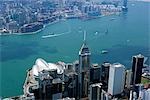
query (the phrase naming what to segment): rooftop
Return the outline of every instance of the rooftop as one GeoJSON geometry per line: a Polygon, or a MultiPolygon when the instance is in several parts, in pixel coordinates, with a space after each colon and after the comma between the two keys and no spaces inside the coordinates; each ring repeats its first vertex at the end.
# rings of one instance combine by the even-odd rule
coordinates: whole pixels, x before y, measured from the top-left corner
{"type": "Polygon", "coordinates": [[[137,58],[143,58],[145,57],[141,54],[139,54],[133,57],[137,58]]]}
{"type": "Polygon", "coordinates": [[[111,65],[115,68],[118,67],[116,68],[123,67],[125,68],[125,66],[119,63],[115,63],[111,65]]]}
{"type": "Polygon", "coordinates": [[[48,63],[44,60],[40,58],[36,60],[35,64],[32,69],[33,74],[36,76],[37,76],[40,74],[38,73],[44,70],[51,71],[56,69],[58,74],[62,74],[64,70],[63,71],[64,67],[65,66],[60,65],[60,64],[48,63]]]}

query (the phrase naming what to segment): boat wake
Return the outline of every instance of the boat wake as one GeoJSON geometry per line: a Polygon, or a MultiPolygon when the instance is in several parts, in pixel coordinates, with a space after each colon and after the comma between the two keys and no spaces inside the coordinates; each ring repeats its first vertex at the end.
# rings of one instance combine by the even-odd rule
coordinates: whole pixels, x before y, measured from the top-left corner
{"type": "Polygon", "coordinates": [[[71,32],[69,31],[67,32],[58,34],[54,34],[46,35],[42,36],[42,38],[48,38],[57,37],[62,35],[69,34],[71,32]]]}
{"type": "Polygon", "coordinates": [[[69,25],[67,25],[69,30],[66,32],[58,34],[51,34],[42,36],[42,38],[49,38],[56,37],[67,34],[71,33],[71,29],[69,25]]]}
{"type": "Polygon", "coordinates": [[[57,37],[63,35],[65,33],[63,33],[59,34],[49,35],[42,36],[42,38],[46,38],[57,37]]]}

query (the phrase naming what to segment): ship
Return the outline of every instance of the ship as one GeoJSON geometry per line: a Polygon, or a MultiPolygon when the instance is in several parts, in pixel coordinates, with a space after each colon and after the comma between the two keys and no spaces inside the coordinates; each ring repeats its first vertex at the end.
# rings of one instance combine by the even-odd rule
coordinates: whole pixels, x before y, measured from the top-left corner
{"type": "Polygon", "coordinates": [[[105,54],[109,52],[107,50],[103,50],[102,49],[101,54],[105,54]]]}
{"type": "Polygon", "coordinates": [[[51,33],[50,34],[42,36],[42,38],[45,38],[57,36],[55,35],[57,34],[51,33]]]}

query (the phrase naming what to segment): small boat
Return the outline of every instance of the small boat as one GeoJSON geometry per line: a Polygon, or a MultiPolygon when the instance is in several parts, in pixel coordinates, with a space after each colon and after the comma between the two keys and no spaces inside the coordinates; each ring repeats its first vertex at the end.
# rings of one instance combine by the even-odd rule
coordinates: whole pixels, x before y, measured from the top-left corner
{"type": "Polygon", "coordinates": [[[133,6],[135,6],[135,4],[130,4],[133,6]]]}
{"type": "Polygon", "coordinates": [[[128,42],[130,42],[130,40],[125,40],[128,42]]]}
{"type": "Polygon", "coordinates": [[[115,18],[111,18],[110,21],[117,19],[115,18]]]}
{"type": "Polygon", "coordinates": [[[99,32],[95,32],[95,35],[99,34],[97,33],[99,32]]]}
{"type": "Polygon", "coordinates": [[[108,33],[108,28],[105,32],[106,36],[108,33]]]}
{"type": "Polygon", "coordinates": [[[109,52],[107,50],[103,50],[102,49],[101,54],[105,54],[109,52]]]}

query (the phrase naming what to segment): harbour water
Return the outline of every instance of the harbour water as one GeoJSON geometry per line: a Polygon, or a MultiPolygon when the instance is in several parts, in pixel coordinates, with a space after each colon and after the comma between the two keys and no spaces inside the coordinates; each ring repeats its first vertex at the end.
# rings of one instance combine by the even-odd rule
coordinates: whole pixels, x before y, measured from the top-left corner
{"type": "Polygon", "coordinates": [[[72,62],[78,59],[78,52],[80,48],[83,41],[83,31],[86,30],[87,32],[87,42],[89,47],[92,54],[91,59],[93,63],[95,62],[100,64],[104,62],[104,61],[108,61],[112,63],[117,62],[124,64],[126,68],[130,68],[131,66],[132,55],[135,55],[140,53],[150,58],[150,24],[150,20],[149,16],[150,12],[148,9],[150,5],[150,3],[144,2],[129,2],[129,9],[127,13],[123,13],[119,15],[114,15],[86,21],[75,19],[66,20],[52,25],[47,26],[44,30],[36,34],[30,35],[18,35],[0,36],[1,43],[0,46],[1,57],[0,60],[0,96],[5,97],[19,95],[23,93],[22,89],[23,85],[26,75],[26,71],[34,65],[36,59],[40,57],[44,59],[49,62],[58,62],[56,61],[72,62]],[[41,37],[50,34],[49,33],[62,34],[53,37],[43,38],[41,37]],[[109,52],[106,54],[101,54],[101,50],[106,50],[109,52]],[[106,30],[109,31],[105,34],[106,30]],[[114,20],[110,19],[114,18],[114,20]]]}

